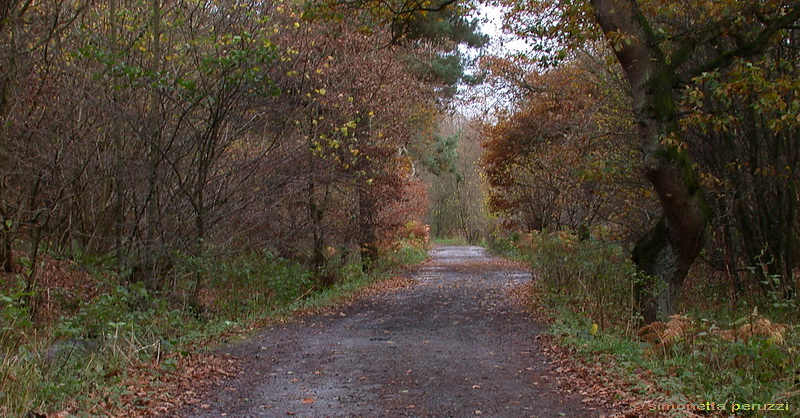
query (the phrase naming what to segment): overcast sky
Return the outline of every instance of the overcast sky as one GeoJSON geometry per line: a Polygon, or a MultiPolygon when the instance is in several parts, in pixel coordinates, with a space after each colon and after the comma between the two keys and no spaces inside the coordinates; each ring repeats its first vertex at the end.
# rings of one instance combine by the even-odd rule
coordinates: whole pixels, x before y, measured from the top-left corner
{"type": "Polygon", "coordinates": [[[501,29],[502,23],[502,9],[498,7],[484,5],[479,8],[479,18],[486,21],[481,24],[482,32],[492,37],[490,48],[493,52],[499,50],[509,52],[518,52],[523,51],[527,48],[525,42],[512,34],[504,34],[501,29]]]}
{"type": "MultiPolygon", "coordinates": [[[[506,34],[502,32],[502,8],[490,6],[481,6],[477,15],[482,22],[480,27],[482,32],[491,37],[490,44],[481,52],[485,55],[501,55],[525,52],[528,48],[525,42],[512,34],[506,34]]],[[[470,86],[462,85],[459,89],[462,100],[457,106],[458,112],[469,118],[492,118],[493,111],[498,107],[502,108],[508,105],[507,99],[502,92],[496,91],[487,85],[470,86]]],[[[469,56],[476,57],[479,52],[465,48],[461,51],[469,56]]]]}

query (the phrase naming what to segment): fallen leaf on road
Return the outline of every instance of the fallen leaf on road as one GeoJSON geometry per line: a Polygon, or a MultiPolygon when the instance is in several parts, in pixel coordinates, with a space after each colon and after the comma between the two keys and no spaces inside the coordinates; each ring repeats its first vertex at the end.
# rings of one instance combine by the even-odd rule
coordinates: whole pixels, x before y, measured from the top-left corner
{"type": "Polygon", "coordinates": [[[306,405],[311,404],[313,404],[315,401],[315,399],[311,398],[306,398],[302,400],[301,403],[306,405]]]}

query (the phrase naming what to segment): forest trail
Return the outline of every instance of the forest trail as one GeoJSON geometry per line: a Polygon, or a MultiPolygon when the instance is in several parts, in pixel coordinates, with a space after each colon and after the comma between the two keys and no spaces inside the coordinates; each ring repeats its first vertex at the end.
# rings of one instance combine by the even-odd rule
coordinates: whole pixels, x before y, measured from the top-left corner
{"type": "Polygon", "coordinates": [[[511,417],[601,416],[605,413],[582,402],[579,396],[559,391],[534,338],[542,330],[511,297],[511,290],[531,279],[530,275],[504,260],[489,256],[483,248],[442,246],[430,251],[431,259],[407,272],[414,284],[394,291],[372,294],[336,310],[267,329],[247,341],[223,350],[241,361],[241,373],[212,387],[200,402],[186,408],[179,416],[283,416],[324,417],[427,416],[460,417],[477,415],[511,417]]]}

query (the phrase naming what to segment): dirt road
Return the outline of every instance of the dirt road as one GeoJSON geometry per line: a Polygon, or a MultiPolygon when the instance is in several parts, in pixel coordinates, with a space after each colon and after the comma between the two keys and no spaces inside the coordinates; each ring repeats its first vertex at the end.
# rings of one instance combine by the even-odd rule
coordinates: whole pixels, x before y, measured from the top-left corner
{"type": "Polygon", "coordinates": [[[431,251],[431,260],[409,273],[416,284],[397,291],[372,295],[334,312],[271,328],[243,343],[224,350],[241,359],[243,371],[236,377],[221,383],[204,396],[204,402],[183,410],[182,416],[233,416],[374,417],[416,416],[459,417],[480,415],[498,417],[596,417],[604,414],[582,403],[580,398],[556,390],[553,376],[548,374],[546,362],[533,339],[542,329],[508,298],[509,289],[531,279],[529,274],[512,268],[501,260],[489,256],[480,247],[437,247],[431,251]]]}

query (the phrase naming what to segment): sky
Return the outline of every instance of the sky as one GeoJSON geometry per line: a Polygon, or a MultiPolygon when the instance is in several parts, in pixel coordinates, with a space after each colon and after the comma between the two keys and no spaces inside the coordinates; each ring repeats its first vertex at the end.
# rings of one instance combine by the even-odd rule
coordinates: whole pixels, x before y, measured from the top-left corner
{"type": "Polygon", "coordinates": [[[490,36],[492,39],[490,46],[490,51],[518,52],[523,51],[527,48],[526,43],[512,34],[507,34],[503,33],[501,28],[502,24],[502,16],[503,12],[501,8],[496,6],[482,5],[479,10],[479,19],[486,19],[481,25],[482,32],[490,36]]]}
{"type": "MultiPolygon", "coordinates": [[[[502,33],[502,9],[498,7],[483,5],[479,10],[476,17],[482,20],[481,31],[491,37],[490,44],[481,51],[462,49],[462,53],[470,57],[476,57],[480,54],[504,55],[524,52],[529,49],[524,41],[512,34],[502,33]]],[[[494,91],[489,85],[480,85],[476,86],[461,86],[459,91],[463,101],[456,106],[458,112],[469,118],[491,119],[493,111],[499,107],[502,108],[508,106],[508,101],[502,92],[494,91]]]]}

